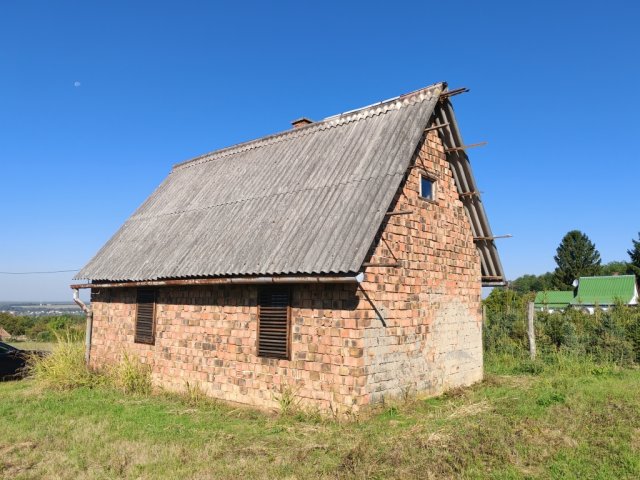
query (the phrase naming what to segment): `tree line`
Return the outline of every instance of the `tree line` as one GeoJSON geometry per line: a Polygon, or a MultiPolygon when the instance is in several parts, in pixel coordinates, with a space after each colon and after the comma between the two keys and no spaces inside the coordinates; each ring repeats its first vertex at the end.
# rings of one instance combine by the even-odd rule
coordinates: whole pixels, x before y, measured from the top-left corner
{"type": "Polygon", "coordinates": [[[528,274],[521,276],[509,283],[510,289],[523,294],[531,292],[550,290],[570,290],[574,280],[584,276],[624,274],[633,274],[640,279],[640,231],[637,240],[631,239],[631,247],[627,252],[630,261],[613,261],[605,264],[601,264],[601,257],[595,245],[586,234],[578,230],[572,230],[565,235],[557,248],[555,257],[556,267],[554,271],[538,275],[528,274]]]}
{"type": "Polygon", "coordinates": [[[17,315],[6,312],[0,312],[0,326],[4,328],[13,337],[19,337],[23,336],[31,340],[44,341],[53,341],[57,333],[72,330],[82,334],[85,320],[84,316],[78,315],[33,316],[17,315]]]}

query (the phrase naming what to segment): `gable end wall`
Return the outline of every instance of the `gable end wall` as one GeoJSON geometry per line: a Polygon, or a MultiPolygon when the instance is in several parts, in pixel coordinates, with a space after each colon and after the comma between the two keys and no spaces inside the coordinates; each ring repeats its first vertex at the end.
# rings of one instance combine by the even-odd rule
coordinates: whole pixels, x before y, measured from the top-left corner
{"type": "Polygon", "coordinates": [[[393,212],[411,211],[411,214],[390,216],[382,228],[377,242],[372,248],[368,262],[375,264],[400,264],[400,268],[380,267],[367,267],[362,288],[367,291],[376,316],[364,333],[365,360],[367,373],[367,393],[373,403],[387,395],[394,396],[411,392],[436,394],[453,387],[471,384],[482,379],[483,369],[481,316],[481,272],[479,256],[473,240],[471,225],[458,194],[440,137],[433,130],[418,149],[414,163],[392,205],[393,212]],[[433,202],[420,198],[420,174],[436,179],[436,197],[433,202]]]}

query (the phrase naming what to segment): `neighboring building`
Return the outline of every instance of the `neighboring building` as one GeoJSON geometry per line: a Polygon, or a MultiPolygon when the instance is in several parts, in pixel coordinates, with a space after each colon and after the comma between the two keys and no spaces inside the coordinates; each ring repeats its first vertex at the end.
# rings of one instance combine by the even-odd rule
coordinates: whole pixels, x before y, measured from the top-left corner
{"type": "Polygon", "coordinates": [[[535,307],[539,310],[546,310],[551,312],[561,310],[570,306],[593,313],[596,307],[606,310],[618,302],[628,305],[638,305],[638,291],[635,275],[614,275],[612,276],[604,276],[582,277],[577,281],[577,288],[571,291],[556,291],[538,292],[535,301],[535,307]]]}
{"type": "Polygon", "coordinates": [[[216,398],[268,407],[277,406],[278,393],[290,388],[302,403],[340,411],[357,408],[406,391],[438,393],[448,388],[479,382],[483,375],[481,329],[481,286],[503,284],[503,271],[453,113],[446,84],[440,83],[394,99],[315,122],[301,118],[292,130],[210,153],[175,166],[167,178],[77,276],[92,281],[72,288],[92,288],[91,366],[100,367],[117,361],[126,350],[150,365],[155,383],[176,391],[195,383],[216,398]]]}
{"type": "Polygon", "coordinates": [[[570,305],[574,298],[574,291],[543,291],[537,293],[535,299],[535,309],[540,310],[547,311],[551,313],[565,309],[570,305]]]}
{"type": "Polygon", "coordinates": [[[0,327],[0,341],[6,341],[11,339],[11,334],[7,332],[4,328],[0,327]]]}
{"type": "Polygon", "coordinates": [[[592,314],[596,306],[606,310],[617,302],[628,305],[638,305],[638,291],[636,283],[636,279],[634,275],[618,275],[616,276],[581,277],[578,282],[577,291],[575,297],[572,301],[572,307],[587,309],[592,314]]]}

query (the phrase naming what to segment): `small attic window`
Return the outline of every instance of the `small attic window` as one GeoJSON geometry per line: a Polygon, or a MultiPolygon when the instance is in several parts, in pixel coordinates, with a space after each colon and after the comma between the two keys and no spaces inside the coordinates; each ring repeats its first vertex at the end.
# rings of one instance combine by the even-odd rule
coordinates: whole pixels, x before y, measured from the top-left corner
{"type": "Polygon", "coordinates": [[[420,197],[427,200],[434,201],[435,199],[435,180],[421,173],[420,178],[420,197]]]}

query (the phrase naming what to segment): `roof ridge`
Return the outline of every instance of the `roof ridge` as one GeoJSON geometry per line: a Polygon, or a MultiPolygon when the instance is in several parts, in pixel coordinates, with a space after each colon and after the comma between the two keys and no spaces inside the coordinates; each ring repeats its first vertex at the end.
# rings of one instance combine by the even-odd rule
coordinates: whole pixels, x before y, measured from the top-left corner
{"type": "Polygon", "coordinates": [[[179,170],[244,151],[310,134],[320,130],[332,128],[373,116],[383,114],[391,110],[395,110],[433,98],[434,91],[439,88],[441,92],[446,86],[446,82],[439,82],[409,93],[353,110],[328,117],[300,128],[287,130],[230,146],[204,154],[174,165],[172,171],[179,170]]]}

